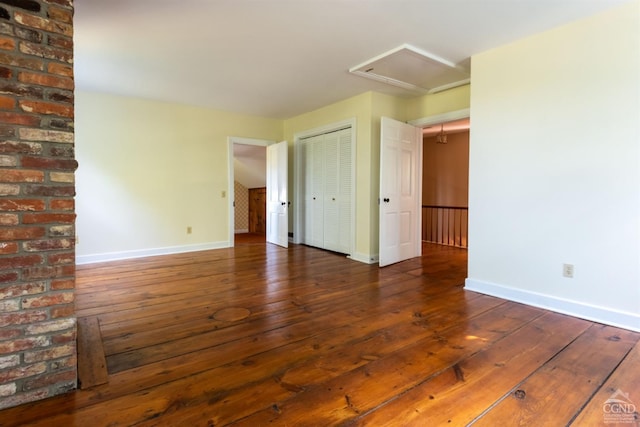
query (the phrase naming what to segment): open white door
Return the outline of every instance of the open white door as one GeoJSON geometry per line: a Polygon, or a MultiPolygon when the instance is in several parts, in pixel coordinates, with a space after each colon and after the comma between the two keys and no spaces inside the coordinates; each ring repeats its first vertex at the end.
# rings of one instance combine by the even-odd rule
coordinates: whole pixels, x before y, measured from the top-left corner
{"type": "Polygon", "coordinates": [[[421,240],[420,235],[421,214],[422,158],[421,129],[386,117],[382,117],[381,124],[380,169],[380,181],[379,220],[380,224],[379,235],[379,263],[381,267],[421,255],[421,240]]]}
{"type": "Polygon", "coordinates": [[[273,243],[288,248],[288,194],[287,190],[288,146],[286,141],[267,146],[267,209],[266,236],[267,242],[273,243]]]}

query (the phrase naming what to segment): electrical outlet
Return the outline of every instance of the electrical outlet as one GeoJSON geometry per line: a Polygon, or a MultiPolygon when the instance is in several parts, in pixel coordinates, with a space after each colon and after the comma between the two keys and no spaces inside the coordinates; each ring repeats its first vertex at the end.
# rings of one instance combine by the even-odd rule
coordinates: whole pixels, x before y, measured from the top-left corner
{"type": "Polygon", "coordinates": [[[187,234],[192,234],[192,228],[193,227],[189,226],[187,228],[187,234]]]}
{"type": "Polygon", "coordinates": [[[563,264],[563,276],[567,278],[573,278],[574,276],[574,265],[572,264],[563,264]]]}

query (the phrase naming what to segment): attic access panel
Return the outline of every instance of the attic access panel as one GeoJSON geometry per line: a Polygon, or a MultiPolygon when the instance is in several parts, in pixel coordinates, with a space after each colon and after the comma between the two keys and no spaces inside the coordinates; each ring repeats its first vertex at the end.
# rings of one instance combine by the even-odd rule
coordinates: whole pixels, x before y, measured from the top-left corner
{"type": "Polygon", "coordinates": [[[364,77],[419,93],[433,93],[469,83],[470,75],[468,71],[448,61],[409,45],[405,44],[350,69],[349,72],[364,77]]]}

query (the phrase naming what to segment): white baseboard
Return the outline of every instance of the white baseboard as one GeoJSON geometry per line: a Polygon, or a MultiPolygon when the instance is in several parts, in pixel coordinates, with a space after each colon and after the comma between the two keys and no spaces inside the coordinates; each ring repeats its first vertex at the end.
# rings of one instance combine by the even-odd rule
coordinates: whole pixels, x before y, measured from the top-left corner
{"type": "Polygon", "coordinates": [[[347,257],[349,258],[356,261],[368,264],[374,264],[378,262],[378,256],[377,254],[371,255],[369,255],[361,253],[355,253],[347,257]]]}
{"type": "Polygon", "coordinates": [[[236,229],[234,232],[234,234],[240,234],[249,233],[249,230],[247,229],[236,229]]]}
{"type": "Polygon", "coordinates": [[[613,326],[640,332],[640,314],[625,312],[578,302],[552,296],[514,288],[468,278],[465,281],[465,289],[521,303],[588,320],[613,326]]]}
{"type": "Polygon", "coordinates": [[[199,251],[232,247],[228,241],[222,242],[218,242],[169,247],[117,252],[89,255],[80,255],[76,257],[76,265],[79,265],[111,261],[130,259],[153,256],[199,251]]]}

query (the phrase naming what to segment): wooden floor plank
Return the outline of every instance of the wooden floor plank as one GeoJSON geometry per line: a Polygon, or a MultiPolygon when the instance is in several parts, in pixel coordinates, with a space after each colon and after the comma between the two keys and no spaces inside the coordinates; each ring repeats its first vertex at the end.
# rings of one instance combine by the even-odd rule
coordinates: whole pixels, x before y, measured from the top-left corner
{"type": "MultiPolygon", "coordinates": [[[[234,346],[245,346],[245,348],[254,348],[254,342],[260,344],[266,342],[268,347],[280,345],[287,341],[296,341],[318,333],[324,330],[330,330],[340,324],[349,323],[357,319],[357,312],[346,310],[354,304],[348,299],[342,299],[331,303],[325,303],[325,307],[339,308],[342,312],[342,317],[336,316],[333,310],[322,310],[322,307],[302,308],[294,306],[290,313],[273,313],[267,326],[262,322],[254,322],[250,319],[243,323],[216,330],[207,330],[196,335],[192,335],[176,340],[162,340],[156,343],[149,343],[142,349],[115,354],[107,358],[110,373],[118,372],[179,355],[198,351],[232,342],[234,346]]],[[[389,296],[396,292],[405,291],[404,284],[395,287],[396,291],[390,291],[389,296]]],[[[360,296],[361,303],[366,303],[367,299],[360,296]]],[[[235,351],[229,351],[230,355],[240,354],[235,351]]]]}
{"type": "Polygon", "coordinates": [[[620,361],[638,341],[640,334],[603,325],[592,325],[589,329],[557,355],[546,363],[528,378],[519,384],[484,416],[480,417],[474,425],[491,427],[508,418],[512,426],[531,425],[567,425],[576,415],[585,401],[585,396],[591,396],[604,382],[620,361]]]}
{"type": "Polygon", "coordinates": [[[78,333],[77,345],[78,353],[78,384],[80,388],[85,389],[104,384],[108,382],[107,366],[102,341],[99,322],[97,318],[93,317],[87,318],[80,318],[77,323],[78,333]]]}
{"type": "Polygon", "coordinates": [[[640,347],[637,343],[629,352],[622,362],[588,403],[571,425],[576,427],[587,426],[597,426],[605,424],[610,427],[617,427],[621,426],[634,427],[640,426],[640,347]],[[622,405],[606,405],[609,399],[616,399],[624,401],[622,405]],[[624,402],[631,403],[625,406],[624,402]]]}
{"type": "MultiPolygon", "coordinates": [[[[98,399],[118,397],[142,389],[153,387],[180,379],[188,374],[205,373],[201,381],[209,381],[206,376],[237,378],[234,388],[248,381],[252,382],[262,378],[253,376],[255,367],[272,366],[269,376],[281,376],[286,367],[293,366],[309,358],[322,359],[325,353],[332,351],[338,347],[355,345],[361,341],[367,341],[382,333],[380,323],[392,325],[404,322],[409,318],[409,324],[415,309],[413,304],[403,307],[399,306],[385,319],[379,316],[365,317],[355,323],[343,325],[339,328],[327,330],[323,333],[309,337],[302,341],[294,342],[243,358],[238,355],[230,357],[231,362],[217,368],[213,361],[220,362],[220,349],[214,348],[205,351],[189,354],[144,366],[134,370],[112,375],[108,390],[97,389],[94,395],[85,399],[94,401],[98,399]],[[233,370],[239,369],[239,365],[243,365],[243,376],[234,375],[233,370]]],[[[479,307],[486,307],[490,304],[496,304],[494,299],[472,298],[480,303],[479,307]]],[[[81,397],[78,403],[81,407],[85,397],[81,397]]]]}
{"type": "Polygon", "coordinates": [[[582,330],[599,330],[600,325],[464,290],[466,250],[427,244],[423,245],[424,256],[383,268],[349,260],[343,256],[297,244],[286,249],[262,242],[223,249],[77,266],[76,305],[80,322],[98,322],[110,374],[109,382],[42,401],[0,411],[0,426],[109,426],[262,425],[336,425],[353,423],[376,425],[463,425],[475,419],[497,425],[510,425],[512,408],[501,409],[519,387],[527,387],[536,399],[546,401],[545,388],[564,390],[570,385],[572,395],[560,410],[547,405],[529,405],[522,423],[536,426],[557,412],[578,415],[573,425],[600,425],[599,401],[609,399],[618,388],[633,401],[639,361],[637,335],[615,332],[619,339],[594,345],[599,351],[578,340],[582,330]],[[592,363],[581,363],[581,348],[592,363]],[[557,369],[550,370],[549,360],[559,362],[557,369]]]}
{"type": "MultiPolygon", "coordinates": [[[[326,371],[319,378],[319,382],[340,374],[342,369],[355,369],[363,363],[368,363],[375,358],[381,357],[387,352],[391,353],[396,348],[405,346],[423,336],[432,335],[434,330],[425,329],[423,325],[415,321],[416,306],[408,310],[404,310],[397,315],[397,327],[382,335],[378,332],[380,319],[364,320],[359,324],[354,324],[353,333],[328,333],[303,346],[290,346],[276,358],[271,358],[276,354],[252,357],[248,361],[247,370],[252,370],[254,374],[244,376],[246,380],[253,381],[257,389],[268,388],[274,383],[278,383],[282,393],[264,393],[252,398],[252,406],[247,406],[246,401],[248,397],[246,388],[236,380],[232,383],[212,385],[207,379],[212,373],[205,373],[199,382],[208,384],[209,393],[214,390],[225,398],[217,402],[199,400],[197,395],[183,396],[193,410],[190,414],[173,413],[166,408],[156,420],[169,425],[180,422],[200,424],[211,421],[216,425],[223,425],[243,415],[247,415],[261,407],[269,407],[277,396],[284,398],[302,390],[310,385],[310,381],[301,385],[287,382],[286,373],[282,371],[282,366],[313,365],[324,362],[326,354],[343,353],[354,348],[362,352],[362,356],[357,364],[351,365],[335,366],[334,372],[326,371]],[[366,326],[372,333],[360,336],[366,326]],[[269,370],[263,370],[267,366],[274,366],[269,370]],[[307,352],[309,357],[300,357],[307,352]],[[336,340],[337,335],[344,338],[336,340]],[[378,344],[373,350],[372,344],[378,344]]],[[[489,302],[495,307],[495,300],[478,301],[478,312],[486,311],[489,302]]],[[[434,320],[433,328],[445,327],[434,320]]],[[[222,373],[221,369],[216,375],[222,373]]]]}
{"type": "MultiPolygon", "coordinates": [[[[423,339],[446,340],[445,335],[460,329],[469,336],[488,325],[496,329],[502,320],[501,327],[507,330],[514,327],[513,322],[518,326],[536,316],[540,315],[540,310],[533,309],[529,310],[517,306],[518,313],[516,317],[509,316],[514,306],[510,303],[498,305],[493,301],[479,301],[492,305],[480,306],[477,315],[474,307],[467,307],[466,316],[474,321],[471,325],[462,326],[457,322],[461,314],[453,307],[439,306],[444,309],[435,313],[427,311],[420,313],[411,324],[420,328],[406,330],[390,327],[385,328],[385,334],[380,334],[373,339],[360,345],[355,345],[351,343],[338,351],[331,352],[318,360],[311,360],[288,369],[282,378],[282,382],[301,389],[344,374],[370,362],[392,354],[412,345],[421,345],[423,339]],[[485,311],[484,307],[490,310],[485,311]]],[[[490,335],[485,335],[478,340],[484,342],[490,339],[490,335]]]]}
{"type": "MultiPolygon", "coordinates": [[[[175,316],[157,316],[141,319],[143,322],[126,321],[126,325],[112,325],[103,333],[107,354],[115,354],[147,346],[151,343],[159,343],[164,339],[172,341],[206,333],[214,330],[218,332],[225,327],[232,326],[230,322],[215,317],[216,312],[229,307],[227,298],[218,303],[215,299],[201,298],[209,304],[203,307],[192,307],[187,310],[183,310],[175,316]]],[[[281,321],[289,323],[293,321],[283,318],[287,315],[305,318],[304,314],[320,314],[330,307],[334,310],[346,307],[351,304],[350,300],[342,297],[348,296],[366,299],[371,283],[366,286],[333,286],[329,288],[320,288],[317,283],[310,289],[303,286],[296,289],[294,294],[288,289],[283,289],[279,292],[274,292],[267,296],[262,294],[246,296],[241,294],[234,298],[234,306],[244,308],[249,311],[248,323],[252,324],[268,317],[282,317],[281,321]],[[304,291],[304,297],[299,297],[295,294],[304,291]]],[[[396,293],[410,288],[396,286],[396,293]]],[[[384,287],[384,282],[377,286],[384,287]]],[[[408,283],[403,281],[403,286],[408,283]]]]}
{"type": "MultiPolygon", "coordinates": [[[[570,320],[565,331],[556,333],[554,326],[558,320],[558,316],[550,314],[523,327],[515,323],[513,332],[502,320],[482,329],[481,339],[468,339],[479,336],[479,331],[469,331],[465,328],[420,344],[412,348],[372,362],[358,370],[311,388],[287,401],[277,403],[277,412],[272,409],[263,410],[241,421],[236,425],[304,425],[306,420],[314,420],[320,425],[336,425],[354,420],[369,412],[378,413],[377,409],[398,396],[425,382],[431,384],[428,389],[422,388],[421,394],[426,403],[443,404],[465,396],[470,383],[475,385],[478,393],[473,393],[474,399],[484,399],[489,378],[482,375],[498,368],[495,364],[526,360],[530,372],[537,367],[539,354],[530,350],[523,352],[522,343],[533,339],[535,349],[544,349],[544,356],[548,358],[573,339],[588,326],[584,321],[570,320]],[[491,333],[495,328],[498,332],[491,333]]],[[[413,421],[415,425],[465,425],[458,419],[453,419],[453,410],[431,410],[424,412],[412,411],[410,415],[419,414],[419,419],[399,418],[396,410],[387,411],[388,420],[361,421],[366,425],[409,425],[413,421]]],[[[514,371],[521,372],[523,365],[519,364],[514,371]]]]}
{"type": "MultiPolygon", "coordinates": [[[[564,347],[588,327],[588,322],[572,319],[565,319],[560,315],[548,313],[480,352],[458,361],[387,404],[356,418],[352,424],[366,426],[379,426],[466,425],[472,421],[477,414],[481,414],[504,394],[504,390],[514,386],[539,366],[541,360],[546,360],[564,347]],[[563,330],[559,331],[553,326],[560,321],[564,324],[563,330]]],[[[507,425],[506,419],[495,425],[507,425]]]]}
{"type": "MultiPolygon", "coordinates": [[[[169,425],[181,421],[198,425],[208,423],[216,425],[224,425],[253,412],[260,408],[269,414],[275,407],[277,412],[285,411],[282,404],[293,398],[297,399],[299,394],[312,393],[314,397],[313,403],[306,411],[322,411],[321,404],[315,398],[321,399],[315,390],[329,388],[334,381],[341,383],[352,373],[359,377],[360,368],[398,353],[402,349],[415,347],[416,340],[442,343],[444,336],[456,334],[463,326],[454,321],[447,328],[435,321],[429,327],[419,321],[407,319],[395,329],[386,329],[384,334],[373,335],[364,340],[356,340],[337,344],[331,343],[325,356],[306,359],[297,364],[294,368],[274,377],[276,382],[289,393],[272,395],[266,394],[254,399],[249,409],[244,402],[246,397],[243,389],[226,391],[224,402],[200,404],[189,414],[163,414],[160,420],[169,425]]],[[[479,310],[476,315],[478,324],[491,324],[496,327],[499,322],[504,322],[503,326],[520,324],[540,314],[540,310],[533,310],[528,313],[521,313],[522,318],[509,318],[510,306],[503,304],[495,310],[479,310]]],[[[328,425],[325,418],[314,416],[308,417],[317,425],[328,425]]],[[[277,419],[275,425],[286,425],[291,419],[277,419]]],[[[248,424],[260,425],[260,422],[248,417],[248,424]]],[[[261,382],[266,385],[274,381],[267,377],[261,382]]],[[[297,419],[293,426],[304,422],[297,419]]]]}
{"type": "MultiPolygon", "coordinates": [[[[233,421],[235,417],[246,415],[260,407],[269,406],[272,399],[279,398],[283,399],[294,393],[292,386],[284,386],[277,378],[282,375],[282,366],[289,366],[305,352],[309,355],[331,351],[338,351],[341,346],[348,347],[354,344],[364,327],[369,327],[374,332],[381,324],[389,322],[378,316],[377,320],[363,319],[361,324],[345,325],[352,332],[337,331],[319,337],[296,349],[292,344],[278,352],[263,353],[217,369],[206,371],[198,375],[109,401],[109,408],[130,421],[142,424],[146,420],[152,425],[181,425],[192,421],[197,425],[204,424],[203,417],[210,417],[216,426],[233,421]],[[175,409],[182,406],[187,406],[192,409],[192,414],[186,414],[175,409]],[[240,368],[245,373],[241,376],[234,375],[240,368]],[[244,388],[248,381],[256,387],[244,388]],[[345,338],[351,336],[352,340],[345,343],[345,338]],[[197,417],[193,421],[191,415],[197,417]]],[[[405,320],[398,320],[417,333],[424,329],[412,319],[417,309],[413,307],[398,313],[396,317],[405,320]]],[[[73,419],[80,422],[88,422],[96,417],[100,409],[94,406],[74,412],[73,419]]],[[[483,311],[490,306],[495,306],[495,298],[480,298],[483,302],[478,308],[483,311]]],[[[58,423],[69,422],[69,417],[65,415],[54,419],[58,423]]]]}

